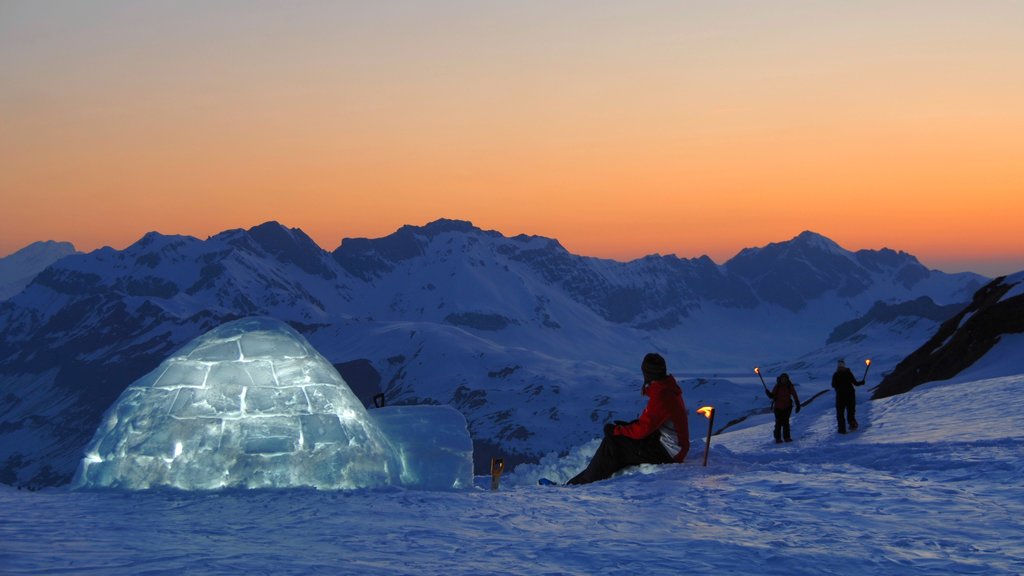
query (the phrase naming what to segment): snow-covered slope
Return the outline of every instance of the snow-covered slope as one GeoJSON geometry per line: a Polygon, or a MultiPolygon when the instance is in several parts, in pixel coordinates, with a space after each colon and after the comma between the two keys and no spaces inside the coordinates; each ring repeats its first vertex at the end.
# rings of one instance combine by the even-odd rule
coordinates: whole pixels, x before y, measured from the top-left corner
{"type": "Polygon", "coordinates": [[[22,290],[44,269],[61,258],[70,254],[76,253],[74,246],[69,242],[41,241],[32,244],[7,256],[0,259],[0,301],[6,300],[22,290]]]}
{"type": "MultiPolygon", "coordinates": [[[[1024,486],[1024,432],[1018,424],[1024,408],[1024,375],[967,383],[973,395],[987,400],[951,410],[949,396],[960,394],[953,385],[934,383],[895,397],[861,404],[862,431],[841,437],[832,432],[833,416],[826,407],[810,407],[794,418],[794,444],[774,445],[767,414],[749,428],[713,437],[707,468],[695,457],[686,464],[642,467],[603,482],[577,487],[537,487],[538,466],[522,466],[505,476],[497,492],[487,490],[489,478],[477,478],[477,489],[458,492],[388,491],[322,492],[305,490],[235,491],[208,493],[45,490],[31,493],[0,485],[0,565],[11,574],[265,573],[270,574],[356,573],[361,574],[767,574],[792,575],[1021,574],[1024,570],[1024,486]]],[[[578,470],[578,463],[568,458],[549,462],[544,472],[563,479],[578,470]]]]}
{"type": "Polygon", "coordinates": [[[932,337],[900,363],[895,368],[878,387],[874,397],[883,397],[901,393],[925,382],[950,379],[966,371],[970,377],[1016,374],[1021,362],[1000,362],[998,370],[989,362],[980,363],[986,369],[971,369],[996,346],[1000,346],[999,354],[1005,355],[1013,348],[1017,349],[1017,358],[1024,358],[1024,348],[1019,347],[1020,337],[1024,332],[1024,272],[996,279],[977,292],[969,305],[942,324],[932,337]]]}
{"type": "MultiPolygon", "coordinates": [[[[381,239],[346,239],[332,254],[321,249],[301,231],[270,222],[248,230],[230,230],[204,240],[151,233],[123,251],[108,249],[67,257],[44,271],[23,291],[0,306],[0,482],[56,484],[67,481],[106,408],[130,382],[149,371],[182,344],[224,322],[248,315],[268,315],[289,323],[335,365],[357,362],[392,404],[436,403],[453,405],[467,417],[479,467],[500,452],[511,464],[569,448],[593,436],[609,418],[633,418],[643,405],[638,392],[638,362],[647,351],[661,351],[680,380],[731,378],[711,398],[740,383],[753,389],[721,412],[723,423],[751,414],[764,405],[750,370],[760,363],[770,376],[791,368],[798,385],[820,385],[830,373],[834,351],[819,352],[836,326],[864,316],[879,300],[892,304],[927,296],[939,307],[965,301],[985,279],[975,274],[946,274],[925,269],[911,256],[889,250],[850,252],[811,232],[761,249],[748,249],[721,267],[705,257],[692,259],[653,255],[626,263],[573,255],[553,239],[524,236],[508,237],[459,221],[441,220],[419,227],[407,226],[381,239]],[[792,296],[780,296],[779,279],[791,283],[792,296]]],[[[926,338],[938,323],[912,314],[869,324],[831,345],[840,353],[884,351],[873,369],[882,374],[926,338]]],[[[686,400],[693,404],[719,385],[686,388],[686,400]]]]}

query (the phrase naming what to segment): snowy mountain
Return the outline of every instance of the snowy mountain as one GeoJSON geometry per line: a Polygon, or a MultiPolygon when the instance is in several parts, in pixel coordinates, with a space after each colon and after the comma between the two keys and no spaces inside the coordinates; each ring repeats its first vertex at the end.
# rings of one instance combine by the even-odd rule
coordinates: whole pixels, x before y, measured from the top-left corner
{"type": "Polygon", "coordinates": [[[5,257],[0,259],[0,301],[7,300],[22,290],[41,272],[51,264],[67,255],[76,253],[74,246],[69,242],[41,241],[32,244],[5,257]]]}
{"type": "Polygon", "coordinates": [[[825,344],[838,325],[867,315],[879,301],[893,305],[927,296],[937,307],[967,302],[985,279],[975,274],[947,274],[927,269],[911,256],[890,250],[850,252],[809,231],[789,241],[745,250],[720,267],[707,257],[691,259],[654,255],[625,263],[570,254],[554,239],[531,236],[508,237],[460,221],[440,220],[421,227],[407,226],[382,239],[345,239],[334,252],[325,252],[301,231],[270,222],[247,230],[229,230],[204,240],[150,233],[125,250],[104,249],[66,257],[38,275],[25,290],[0,305],[0,482],[54,485],[68,481],[101,416],[128,384],[149,371],[187,341],[227,321],[250,315],[269,315],[288,322],[341,371],[365,404],[379,389],[391,404],[450,404],[466,416],[474,442],[478,470],[498,453],[511,465],[579,445],[593,437],[607,419],[632,419],[641,408],[637,366],[645,351],[660,350],[683,385],[687,402],[693,405],[742,385],[720,413],[724,423],[763,410],[763,396],[749,369],[760,363],[769,375],[790,368],[798,385],[819,386],[826,381],[836,354],[873,353],[879,373],[889,369],[930,336],[939,323],[912,310],[870,323],[844,338],[825,344]]]}
{"type": "MultiPolygon", "coordinates": [[[[894,368],[875,390],[873,398],[882,398],[906,392],[914,387],[930,381],[947,380],[958,376],[988,354],[991,349],[1003,341],[1019,343],[1024,334],[1024,272],[998,278],[978,291],[970,304],[954,316],[945,321],[931,338],[894,368]]],[[[1005,375],[1009,371],[992,375],[1005,375]]]]}

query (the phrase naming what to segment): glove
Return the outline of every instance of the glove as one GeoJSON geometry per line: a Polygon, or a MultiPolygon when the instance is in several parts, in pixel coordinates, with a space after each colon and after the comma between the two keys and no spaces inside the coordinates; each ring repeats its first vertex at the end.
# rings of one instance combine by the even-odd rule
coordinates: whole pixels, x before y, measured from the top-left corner
{"type": "Polygon", "coordinates": [[[856,384],[858,386],[862,386],[866,383],[865,382],[864,380],[859,380],[861,381],[857,381],[856,384]]]}
{"type": "Polygon", "coordinates": [[[617,425],[613,423],[606,423],[604,426],[604,436],[609,437],[614,435],[614,431],[617,425]]]}
{"type": "Polygon", "coordinates": [[[799,413],[801,408],[801,405],[798,401],[795,405],[795,412],[798,413],[799,413]]]}

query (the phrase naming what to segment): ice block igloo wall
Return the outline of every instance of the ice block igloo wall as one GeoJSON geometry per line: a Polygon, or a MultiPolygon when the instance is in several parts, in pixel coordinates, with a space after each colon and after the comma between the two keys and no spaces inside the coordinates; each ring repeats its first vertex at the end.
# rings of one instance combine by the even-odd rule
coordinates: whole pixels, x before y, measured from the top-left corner
{"type": "Polygon", "coordinates": [[[72,485],[79,487],[116,487],[134,489],[167,486],[190,490],[238,486],[251,488],[306,486],[330,489],[370,487],[401,483],[402,470],[389,441],[332,365],[297,332],[279,320],[259,317],[229,322],[199,337],[127,388],[106,414],[86,452],[72,485]]]}

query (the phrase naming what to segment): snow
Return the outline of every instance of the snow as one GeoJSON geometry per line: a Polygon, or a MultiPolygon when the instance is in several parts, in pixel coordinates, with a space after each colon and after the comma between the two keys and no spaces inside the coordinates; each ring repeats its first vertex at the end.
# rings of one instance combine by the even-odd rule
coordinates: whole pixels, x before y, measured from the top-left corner
{"type": "Polygon", "coordinates": [[[259,488],[306,487],[344,489],[400,485],[433,489],[469,487],[472,483],[472,445],[464,416],[450,407],[419,407],[388,411],[372,418],[341,376],[300,334],[278,319],[255,317],[226,323],[192,341],[126,389],[105,416],[83,458],[73,485],[86,488],[107,487],[143,489],[161,486],[190,490],[236,487],[259,488]]]}
{"type": "Polygon", "coordinates": [[[0,485],[0,565],[7,574],[73,573],[78,574],[198,573],[519,574],[1019,574],[1024,572],[1024,485],[1024,431],[1019,424],[1024,408],[1024,374],[958,384],[933,383],[899,396],[869,402],[861,391],[858,408],[861,431],[837,436],[831,396],[821,397],[793,417],[794,443],[774,445],[770,415],[752,417],[750,426],[713,437],[707,467],[701,466],[705,443],[696,437],[686,464],[640,467],[606,481],[578,487],[536,486],[536,476],[553,471],[564,478],[578,471],[597,441],[580,447],[564,458],[550,457],[541,465],[521,466],[503,476],[499,491],[488,490],[490,478],[477,477],[473,490],[424,491],[395,488],[321,491],[310,489],[225,490],[199,492],[47,489],[34,493],[0,485]]]}
{"type": "Polygon", "coordinates": [[[0,302],[9,299],[20,292],[41,272],[50,265],[67,255],[76,253],[74,246],[67,242],[45,241],[34,243],[9,255],[0,258],[0,302]]]}
{"type": "Polygon", "coordinates": [[[1016,334],[1004,334],[999,337],[999,341],[988,351],[982,360],[964,370],[953,378],[950,382],[965,382],[1024,373],[1024,354],[1020,354],[1024,347],[1024,334],[1018,333],[1016,334]]]}
{"type": "Polygon", "coordinates": [[[1024,294],[1024,272],[1020,272],[1006,277],[1003,282],[1006,284],[1010,284],[1011,288],[1003,295],[1000,301],[1005,301],[1011,298],[1024,294]]]}

